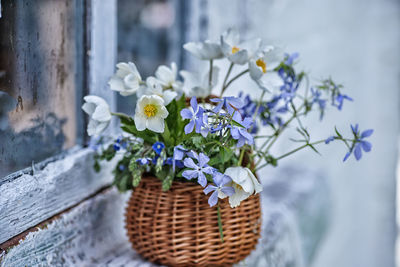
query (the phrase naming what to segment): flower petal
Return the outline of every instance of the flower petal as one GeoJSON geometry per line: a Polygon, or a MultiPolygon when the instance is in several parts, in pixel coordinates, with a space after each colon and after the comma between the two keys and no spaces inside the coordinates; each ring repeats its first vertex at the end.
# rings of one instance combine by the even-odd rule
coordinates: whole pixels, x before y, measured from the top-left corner
{"type": "Polygon", "coordinates": [[[146,128],[147,128],[152,131],[159,133],[163,133],[164,131],[164,119],[159,117],[151,117],[146,120],[146,128]]]}
{"type": "Polygon", "coordinates": [[[357,160],[360,160],[362,156],[361,145],[362,144],[357,144],[355,147],[354,151],[354,155],[357,160]]]}
{"type": "Polygon", "coordinates": [[[203,191],[206,195],[213,191],[214,191],[218,188],[216,186],[212,185],[208,185],[203,191]]]}
{"type": "Polygon", "coordinates": [[[222,188],[221,189],[221,190],[224,194],[228,196],[232,196],[235,192],[235,191],[233,187],[224,187],[222,188]]]}
{"type": "Polygon", "coordinates": [[[361,138],[365,138],[370,136],[372,135],[374,130],[373,129],[369,129],[364,131],[363,131],[361,135],[361,138]]]}
{"type": "Polygon", "coordinates": [[[182,174],[183,177],[189,180],[197,177],[198,176],[198,172],[194,170],[185,170],[182,174]]]}
{"type": "Polygon", "coordinates": [[[189,158],[185,158],[184,161],[184,165],[189,168],[196,169],[196,171],[198,167],[197,166],[194,162],[193,159],[189,158]]]}
{"type": "Polygon", "coordinates": [[[205,187],[207,184],[207,179],[205,175],[203,174],[205,173],[199,172],[198,173],[198,183],[203,187],[205,187]]]}
{"type": "Polygon", "coordinates": [[[146,129],[146,119],[145,117],[141,115],[136,112],[134,118],[135,125],[138,131],[142,131],[146,129]]]}
{"type": "Polygon", "coordinates": [[[184,129],[185,133],[185,134],[189,134],[189,133],[193,132],[195,122],[193,121],[195,120],[191,120],[185,127],[184,129]]]}
{"type": "Polygon", "coordinates": [[[366,141],[361,141],[361,145],[364,151],[366,152],[370,152],[372,148],[372,144],[370,142],[366,141]]]}
{"type": "Polygon", "coordinates": [[[208,198],[208,202],[210,206],[211,207],[216,205],[218,201],[218,191],[214,191],[211,195],[209,199],[208,198]]]}
{"type": "Polygon", "coordinates": [[[199,156],[199,165],[200,167],[204,167],[207,163],[208,161],[209,163],[210,158],[206,155],[204,153],[200,153],[199,156]]]}

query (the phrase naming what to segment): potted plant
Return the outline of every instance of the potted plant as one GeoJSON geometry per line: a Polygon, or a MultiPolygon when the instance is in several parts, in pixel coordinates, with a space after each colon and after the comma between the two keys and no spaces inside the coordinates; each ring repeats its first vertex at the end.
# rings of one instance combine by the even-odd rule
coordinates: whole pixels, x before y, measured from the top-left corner
{"type": "Polygon", "coordinates": [[[295,70],[298,53],[288,54],[282,53],[280,49],[264,45],[260,38],[242,42],[236,29],[229,29],[221,35],[220,42],[186,43],[184,48],[198,58],[209,62],[206,71],[201,73],[180,71],[183,81],[178,80],[177,65],[158,67],[154,76],[143,80],[134,63],[118,63],[116,73],[109,81],[110,88],[124,96],[137,94],[137,101],[134,116],[111,112],[107,103],[98,96],[86,96],[83,110],[89,114],[88,135],[97,137],[108,125],[112,116],[117,116],[121,123],[122,135],[95,155],[95,168],[100,169],[99,160],[109,160],[119,153],[121,158],[114,170],[115,178],[114,183],[120,191],[133,189],[126,211],[126,228],[133,248],[150,261],[171,266],[221,266],[234,264],[245,258],[256,245],[260,234],[261,216],[259,193],[262,187],[256,175],[257,171],[269,165],[276,166],[280,160],[307,147],[318,153],[316,146],[337,141],[343,143],[347,150],[344,161],[353,153],[358,161],[364,152],[371,151],[371,144],[366,140],[374,130],[359,131],[358,125],[351,126],[351,137],[345,137],[335,127],[332,136],[314,141],[301,119],[316,110],[321,121],[328,106],[341,110],[344,102],[353,100],[342,92],[343,87],[329,79],[323,80],[311,85],[307,73],[295,70]],[[270,150],[290,126],[296,128],[299,138],[290,140],[296,144],[293,149],[281,155],[274,155],[270,150]],[[259,97],[242,94],[231,97],[228,89],[240,78],[246,78],[254,81],[260,89],[259,97]],[[219,69],[213,62],[224,59],[230,64],[222,82],[218,85],[219,69]]]}

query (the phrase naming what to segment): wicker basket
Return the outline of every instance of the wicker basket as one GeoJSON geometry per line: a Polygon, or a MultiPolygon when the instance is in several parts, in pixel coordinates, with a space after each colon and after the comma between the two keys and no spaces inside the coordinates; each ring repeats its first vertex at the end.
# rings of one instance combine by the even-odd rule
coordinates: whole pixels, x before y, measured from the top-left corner
{"type": "Polygon", "coordinates": [[[239,207],[232,209],[229,205],[227,198],[220,201],[224,238],[224,243],[221,242],[218,225],[217,207],[210,208],[207,202],[208,197],[203,192],[203,188],[193,183],[174,182],[170,190],[162,193],[160,181],[153,177],[143,177],[141,182],[131,195],[126,211],[126,227],[131,244],[136,251],[149,261],[168,266],[229,266],[242,260],[254,249],[259,239],[261,222],[260,200],[258,195],[252,196],[242,202],[239,207]]]}

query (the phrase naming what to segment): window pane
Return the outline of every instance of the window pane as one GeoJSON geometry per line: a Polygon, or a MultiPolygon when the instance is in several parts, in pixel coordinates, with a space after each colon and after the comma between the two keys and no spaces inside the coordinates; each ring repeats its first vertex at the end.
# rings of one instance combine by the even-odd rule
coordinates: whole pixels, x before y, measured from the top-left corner
{"type": "MultiPolygon", "coordinates": [[[[187,14],[186,10],[189,1],[181,0],[139,0],[135,1],[125,0],[118,0],[118,62],[124,62],[131,61],[136,64],[141,74],[142,78],[153,75],[158,65],[169,65],[171,61],[175,61],[180,69],[184,63],[184,58],[185,54],[181,53],[185,37],[186,18],[187,14]]],[[[134,111],[133,107],[136,101],[134,96],[128,97],[124,97],[118,96],[118,110],[132,115],[134,111]]]]}
{"type": "Polygon", "coordinates": [[[82,130],[77,128],[77,116],[81,114],[77,107],[76,99],[80,100],[82,93],[82,33],[82,9],[80,1],[21,0],[19,1],[2,1],[2,16],[0,20],[0,177],[22,168],[30,166],[32,161],[37,162],[57,153],[76,144],[82,130]]]}

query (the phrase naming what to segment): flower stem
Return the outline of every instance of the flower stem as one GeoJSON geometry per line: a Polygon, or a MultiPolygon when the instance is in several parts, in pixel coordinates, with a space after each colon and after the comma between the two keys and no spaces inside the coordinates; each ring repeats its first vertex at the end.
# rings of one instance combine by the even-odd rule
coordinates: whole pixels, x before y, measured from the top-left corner
{"type": "Polygon", "coordinates": [[[220,233],[221,243],[225,242],[224,241],[224,237],[222,223],[220,208],[220,204],[218,203],[217,207],[218,223],[219,231],[220,233]]]}
{"type": "Polygon", "coordinates": [[[212,83],[212,79],[213,65],[213,59],[211,59],[210,62],[209,78],[209,94],[211,94],[212,83]]]}
{"type": "Polygon", "coordinates": [[[124,118],[129,119],[132,118],[126,114],[117,112],[110,112],[111,115],[116,116],[120,118],[124,118]]]}
{"type": "MultiPolygon", "coordinates": [[[[278,160],[282,159],[298,151],[307,147],[319,144],[325,142],[325,138],[324,140],[320,140],[312,143],[307,143],[288,152],[274,159],[278,160]]],[[[270,163],[264,163],[264,164],[256,168],[256,172],[257,171],[268,165],[270,163]]]]}
{"type": "Polygon", "coordinates": [[[222,96],[225,91],[229,86],[230,84],[240,77],[250,71],[249,70],[248,68],[247,70],[245,70],[240,73],[234,77],[222,88],[221,95],[222,96]]]}
{"type": "Polygon", "coordinates": [[[221,89],[221,93],[220,97],[222,98],[222,94],[223,94],[226,83],[229,77],[234,65],[234,63],[231,63],[228,70],[223,82],[223,84],[221,89]]]}
{"type": "Polygon", "coordinates": [[[243,149],[241,149],[240,158],[239,156],[238,166],[241,166],[242,164],[243,159],[245,150],[243,149]]]}

